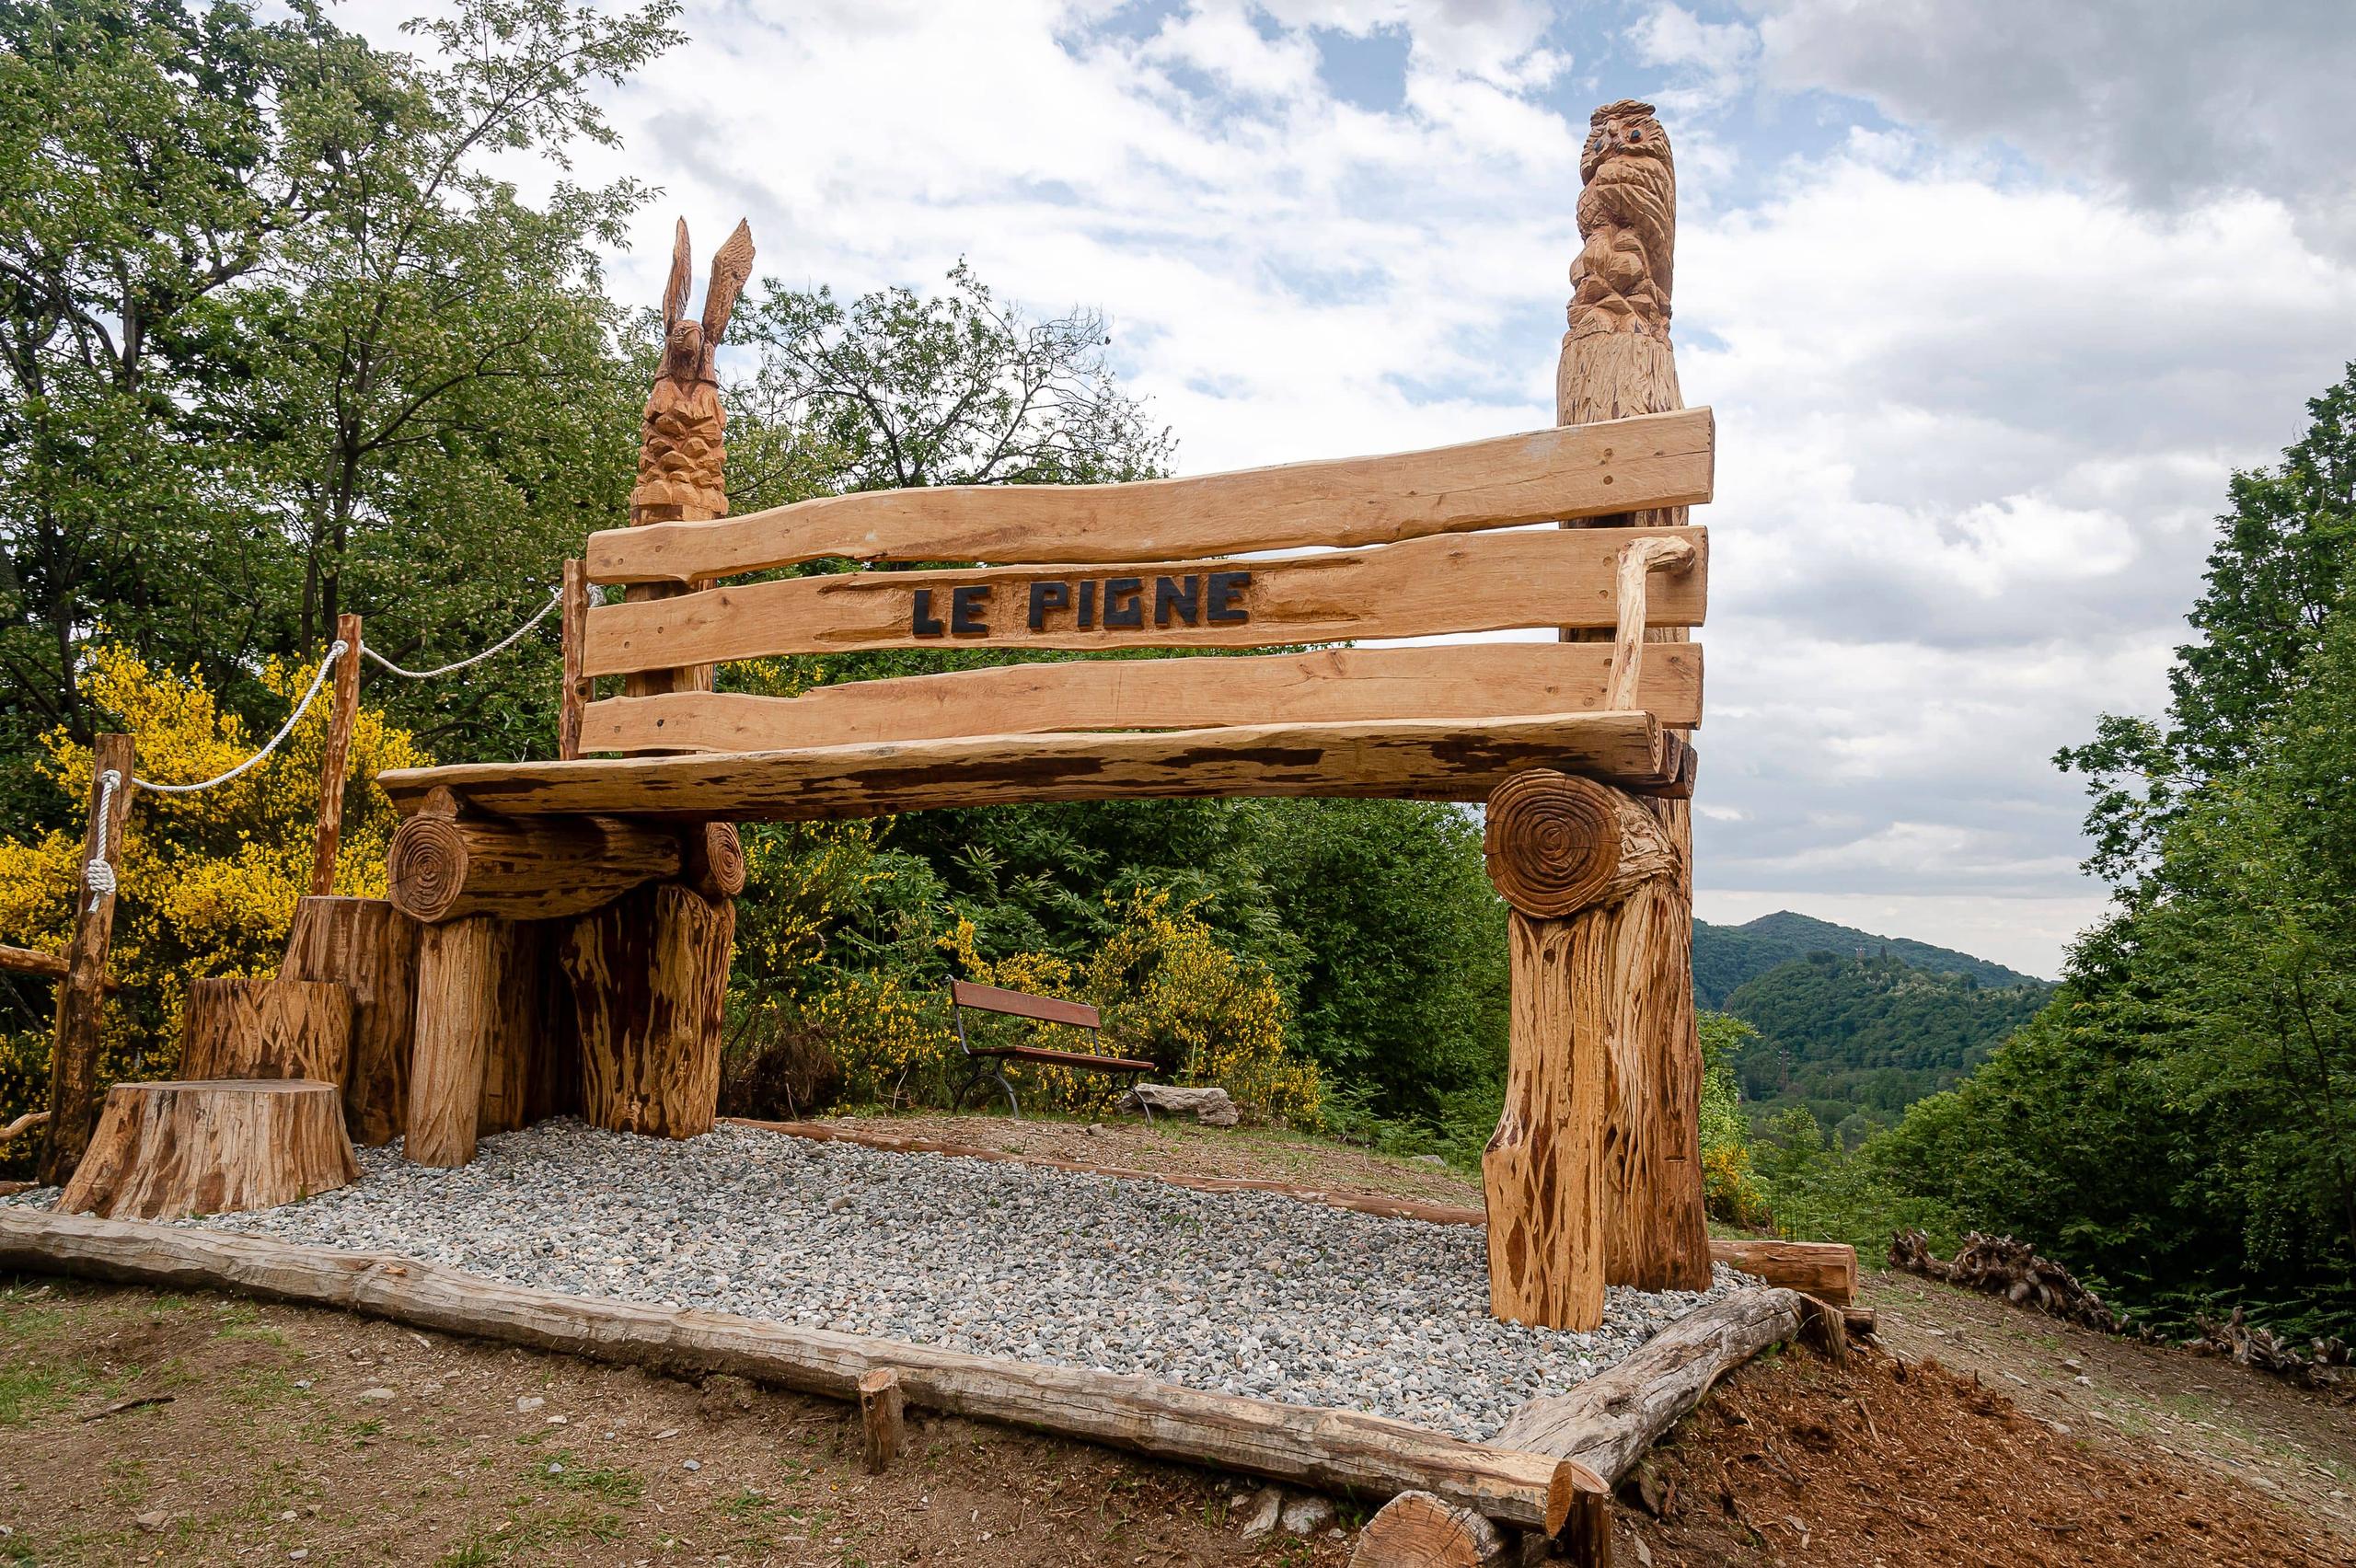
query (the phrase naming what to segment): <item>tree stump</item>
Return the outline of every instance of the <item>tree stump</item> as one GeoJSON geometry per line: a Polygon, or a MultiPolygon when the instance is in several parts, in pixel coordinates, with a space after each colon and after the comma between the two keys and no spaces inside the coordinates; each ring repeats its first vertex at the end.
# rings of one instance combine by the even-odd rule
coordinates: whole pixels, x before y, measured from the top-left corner
{"type": "Polygon", "coordinates": [[[1399,1493],[1365,1525],[1350,1560],[1350,1568],[1496,1568],[1506,1561],[1510,1548],[1504,1533],[1480,1514],[1446,1502],[1428,1492],[1410,1491],[1399,1493]]]}
{"type": "Polygon", "coordinates": [[[60,1210],[108,1218],[158,1219],[266,1208],[347,1185],[361,1174],[344,1129],[341,1093],[333,1083],[298,1079],[118,1083],[109,1092],[89,1148],[59,1202],[60,1210]]]}
{"type": "Polygon", "coordinates": [[[687,1138],[711,1130],[717,1112],[722,1019],[734,926],[733,903],[713,905],[687,887],[667,883],[637,890],[572,922],[560,958],[571,988],[580,1030],[583,1114],[600,1128],[687,1138]]]}
{"type": "Polygon", "coordinates": [[[856,1386],[862,1419],[862,1448],[864,1468],[871,1474],[883,1474],[898,1456],[905,1445],[905,1398],[895,1368],[877,1367],[861,1374],[856,1386]]]}
{"type": "Polygon", "coordinates": [[[348,1075],[353,1009],[350,992],[340,983],[326,981],[212,977],[191,981],[184,1002],[180,1071],[187,1081],[304,1078],[341,1086],[348,1075]]]}
{"type": "Polygon", "coordinates": [[[342,1078],[347,1129],[357,1145],[383,1145],[405,1129],[410,1067],[414,1043],[420,927],[384,899],[312,896],[298,901],[280,973],[283,980],[338,981],[351,992],[352,1009],[349,1062],[342,1078]]]}
{"type": "Polygon", "coordinates": [[[546,995],[542,969],[546,938],[533,926],[489,916],[475,916],[425,927],[421,942],[415,1032],[405,1151],[410,1162],[441,1167],[463,1166],[474,1158],[479,1132],[510,1130],[522,1124],[527,1113],[530,1065],[541,1053],[546,995]]]}

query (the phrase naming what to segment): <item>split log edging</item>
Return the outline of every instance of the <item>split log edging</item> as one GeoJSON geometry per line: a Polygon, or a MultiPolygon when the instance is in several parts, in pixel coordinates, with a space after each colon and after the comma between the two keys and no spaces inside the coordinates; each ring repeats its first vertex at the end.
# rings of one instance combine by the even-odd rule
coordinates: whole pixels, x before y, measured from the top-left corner
{"type": "Polygon", "coordinates": [[[675,1309],[531,1289],[394,1254],[352,1251],[197,1228],[88,1218],[21,1208],[0,1209],[0,1267],[150,1286],[225,1289],[300,1304],[341,1309],[419,1327],[672,1372],[722,1372],[856,1404],[862,1374],[890,1367],[908,1403],[1338,1493],[1382,1496],[1420,1489],[1502,1522],[1558,1534],[1575,1513],[1602,1505],[1607,1480],[1576,1460],[1460,1439],[1382,1417],[1200,1391],[1142,1377],[1032,1364],[695,1309],[675,1309]]]}

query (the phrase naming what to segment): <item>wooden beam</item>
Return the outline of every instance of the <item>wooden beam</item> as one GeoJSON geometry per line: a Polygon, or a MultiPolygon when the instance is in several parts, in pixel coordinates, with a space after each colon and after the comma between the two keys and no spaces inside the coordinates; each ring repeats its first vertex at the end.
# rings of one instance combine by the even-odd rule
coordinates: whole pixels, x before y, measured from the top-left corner
{"type": "Polygon", "coordinates": [[[66,973],[57,987],[51,1066],[48,1134],[38,1172],[42,1183],[63,1186],[70,1180],[90,1140],[98,1115],[98,1059],[102,1042],[103,981],[117,900],[116,891],[134,784],[134,744],[129,734],[107,733],[97,736],[86,832],[76,862],[75,926],[66,955],[66,973]],[[102,862],[107,870],[97,886],[89,884],[88,868],[102,862]]]}
{"type": "MultiPolygon", "coordinates": [[[[63,955],[0,943],[0,970],[33,974],[52,979],[64,979],[68,972],[67,959],[63,955]]],[[[120,983],[110,978],[103,978],[103,989],[110,992],[118,989],[120,983]]]]}
{"type": "Polygon", "coordinates": [[[1037,801],[1222,796],[1321,796],[1479,800],[1512,772],[1541,765],[1609,780],[1657,778],[1661,755],[1660,728],[1649,714],[1594,712],[1511,718],[1480,722],[1402,721],[1338,724],[1276,724],[1145,733],[1000,736],[746,754],[456,766],[387,771],[378,778],[400,811],[417,812],[438,789],[495,814],[608,813],[695,819],[803,820],[877,815],[928,808],[1037,801]]]}
{"type": "Polygon", "coordinates": [[[861,561],[1028,560],[1109,563],[1151,556],[1203,557],[1237,550],[1376,544],[1434,535],[1709,501],[1713,489],[1714,421],[1706,407],[1669,416],[1519,434],[1397,455],[1320,461],[1230,473],[1109,485],[939,487],[823,497],[720,522],[646,524],[592,535],[586,549],[593,582],[687,582],[698,576],[724,577],[836,557],[861,561]]]}
{"type": "MultiPolygon", "coordinates": [[[[1301,653],[1028,663],[938,674],[845,682],[782,698],[738,693],[685,693],[601,700],[584,709],[582,748],[591,752],[757,751],[807,746],[951,738],[975,734],[1199,728],[1285,721],[1339,722],[1392,719],[1476,720],[1600,709],[1613,649],[1603,643],[1530,642],[1384,648],[1336,648],[1301,653]]],[[[1697,726],[1703,709],[1703,648],[1695,643],[1648,644],[1634,708],[1651,712],[1665,726],[1697,726]]]]}
{"type": "Polygon", "coordinates": [[[1859,1282],[1855,1250],[1847,1244],[1796,1241],[1769,1239],[1718,1239],[1711,1242],[1712,1258],[1772,1284],[1812,1295],[1840,1306],[1854,1301],[1859,1282]]]}
{"type": "Polygon", "coordinates": [[[536,927],[489,916],[474,916],[424,927],[420,951],[414,1053],[410,1069],[404,1154],[412,1164],[459,1167],[473,1159],[490,1084],[494,1115],[522,1093],[523,1064],[532,1058],[545,1002],[539,965],[542,944],[536,927]]]}
{"type": "Polygon", "coordinates": [[[1070,1025],[1091,1030],[1101,1027],[1101,1011],[1094,1006],[1060,999],[1029,995],[996,986],[953,979],[951,983],[952,1004],[997,1013],[1070,1025]]]}
{"type": "Polygon", "coordinates": [[[1800,1297],[1788,1289],[1764,1288],[1727,1296],[1673,1322],[1615,1366],[1559,1394],[1541,1396],[1523,1404],[1507,1422],[1495,1441],[1574,1460],[1614,1482],[1704,1396],[1716,1380],[1771,1344],[1795,1339],[1800,1329],[1800,1297]]]}
{"type": "Polygon", "coordinates": [[[332,894],[342,818],[349,749],[356,716],[362,651],[362,617],[347,614],[337,617],[336,639],[344,642],[347,649],[338,663],[321,764],[310,894],[318,897],[332,894]]]}
{"type": "Polygon", "coordinates": [[[511,822],[422,814],[406,819],[396,831],[387,856],[389,901],[404,914],[428,924],[485,914],[509,919],[542,919],[588,913],[643,882],[677,874],[685,855],[678,833],[612,817],[586,816],[553,822],[511,822]]]}
{"type": "Polygon", "coordinates": [[[1137,1376],[1020,1362],[719,1313],[557,1295],[392,1254],[349,1251],[203,1229],[97,1220],[18,1208],[0,1208],[0,1268],[182,1288],[217,1288],[352,1311],[422,1328],[669,1371],[721,1372],[842,1401],[855,1401],[859,1378],[878,1366],[895,1368],[907,1403],[944,1412],[1031,1427],[1074,1438],[1323,1490],[1383,1497],[1418,1488],[1500,1521],[1554,1533],[1581,1498],[1602,1495],[1603,1481],[1581,1464],[1459,1439],[1378,1416],[1200,1391],[1137,1376]]]}
{"type": "MultiPolygon", "coordinates": [[[[1542,529],[1415,540],[1380,548],[1267,559],[1165,560],[1083,570],[1066,565],[930,571],[859,571],[736,584],[589,609],[583,670],[588,676],[636,673],[687,658],[701,663],[787,654],[921,647],[1094,651],[1153,648],[1233,649],[1560,626],[1612,628],[1618,621],[1618,562],[1626,534],[1542,529]]],[[[1690,542],[1703,561],[1646,597],[1649,625],[1698,626],[1706,613],[1706,531],[1691,527],[1659,536],[1690,542]]]]}

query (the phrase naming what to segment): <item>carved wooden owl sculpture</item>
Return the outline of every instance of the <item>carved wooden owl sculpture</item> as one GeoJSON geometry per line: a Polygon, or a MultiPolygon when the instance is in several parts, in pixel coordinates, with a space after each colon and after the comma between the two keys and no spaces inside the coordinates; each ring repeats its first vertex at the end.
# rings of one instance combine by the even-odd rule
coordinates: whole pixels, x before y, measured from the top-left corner
{"type": "Polygon", "coordinates": [[[688,231],[683,218],[676,225],[673,263],[664,299],[664,349],[660,369],[645,407],[637,481],[629,498],[634,521],[698,520],[725,516],[727,507],[724,475],[724,421],[714,375],[715,352],[750,271],[755,252],[747,224],[742,221],[715,255],[701,319],[685,314],[691,281],[688,231]]]}
{"type": "Polygon", "coordinates": [[[1581,158],[1583,188],[1576,213],[1584,246],[1570,270],[1573,294],[1567,311],[1571,337],[1622,333],[1666,337],[1669,325],[1676,206],[1675,175],[1669,144],[1649,104],[1624,99],[1595,110],[1581,158]]]}

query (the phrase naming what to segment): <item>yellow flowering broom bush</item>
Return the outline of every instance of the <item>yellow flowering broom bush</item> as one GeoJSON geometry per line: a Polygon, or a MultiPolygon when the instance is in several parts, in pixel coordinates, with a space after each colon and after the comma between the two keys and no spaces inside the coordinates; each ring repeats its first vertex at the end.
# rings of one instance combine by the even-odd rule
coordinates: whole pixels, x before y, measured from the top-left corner
{"type": "MultiPolygon", "coordinates": [[[[325,692],[274,755],[228,784],[190,795],[134,791],[124,843],[110,846],[120,888],[108,973],[121,986],[108,1001],[100,1080],[167,1076],[176,1067],[182,998],[192,977],[274,974],[297,897],[307,891],[329,706],[325,692]]],[[[133,735],[138,776],[163,783],[194,782],[216,776],[249,757],[276,725],[257,735],[194,674],[151,668],[128,649],[104,644],[87,651],[83,686],[106,723],[133,735]]],[[[372,781],[378,770],[429,761],[409,734],[364,704],[354,721],[335,890],[342,895],[382,896],[394,812],[372,781]]],[[[82,876],[80,833],[63,830],[0,841],[0,940],[62,952],[69,939],[82,876]]],[[[0,1036],[0,1119],[46,1102],[50,1041],[46,1027],[0,1036]]],[[[81,816],[90,785],[93,754],[60,728],[44,738],[39,769],[81,816]]],[[[263,684],[291,709],[318,666],[272,663],[260,672],[263,684]]]]}

